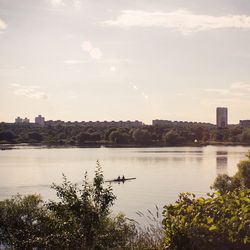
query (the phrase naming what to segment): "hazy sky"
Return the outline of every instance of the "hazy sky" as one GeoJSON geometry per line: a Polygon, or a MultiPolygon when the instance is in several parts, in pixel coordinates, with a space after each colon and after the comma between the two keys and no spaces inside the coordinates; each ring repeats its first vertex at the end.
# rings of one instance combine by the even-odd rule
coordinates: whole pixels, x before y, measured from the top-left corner
{"type": "Polygon", "coordinates": [[[150,123],[152,119],[182,120],[215,122],[215,106],[227,106],[229,110],[229,123],[236,123],[240,119],[250,119],[250,0],[242,0],[123,0],[0,0],[0,121],[14,121],[15,116],[28,117],[33,121],[36,114],[43,114],[46,119],[79,120],[141,120],[146,123],[150,123]]]}

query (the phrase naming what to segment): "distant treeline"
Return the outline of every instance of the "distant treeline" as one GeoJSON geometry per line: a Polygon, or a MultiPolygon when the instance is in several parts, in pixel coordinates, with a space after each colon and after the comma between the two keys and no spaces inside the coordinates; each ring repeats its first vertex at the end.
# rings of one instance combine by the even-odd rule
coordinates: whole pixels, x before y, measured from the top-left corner
{"type": "Polygon", "coordinates": [[[215,127],[203,126],[195,124],[179,126],[175,125],[163,126],[146,126],[130,128],[108,127],[86,127],[78,125],[63,126],[59,125],[54,126],[48,125],[44,126],[8,124],[6,123],[0,123],[0,144],[11,143],[38,143],[46,145],[66,145],[85,146],[89,145],[124,146],[171,146],[194,145],[220,144],[241,144],[250,145],[250,128],[245,128],[238,126],[231,127],[227,129],[218,129],[215,127]]]}

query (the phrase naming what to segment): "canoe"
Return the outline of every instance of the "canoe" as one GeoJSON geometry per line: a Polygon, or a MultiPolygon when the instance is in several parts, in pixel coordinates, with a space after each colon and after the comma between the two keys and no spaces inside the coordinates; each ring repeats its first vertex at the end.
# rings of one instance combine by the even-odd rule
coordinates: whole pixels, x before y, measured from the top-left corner
{"type": "Polygon", "coordinates": [[[123,178],[119,179],[115,179],[104,181],[107,182],[123,182],[136,179],[137,178],[129,178],[121,179],[123,178]]]}

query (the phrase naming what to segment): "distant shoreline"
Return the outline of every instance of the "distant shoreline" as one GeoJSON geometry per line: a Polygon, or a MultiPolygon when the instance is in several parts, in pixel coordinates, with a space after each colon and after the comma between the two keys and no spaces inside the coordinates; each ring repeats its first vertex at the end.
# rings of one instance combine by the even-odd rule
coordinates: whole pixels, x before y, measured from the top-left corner
{"type": "Polygon", "coordinates": [[[179,145],[171,145],[149,144],[144,145],[130,144],[119,144],[97,143],[87,143],[80,145],[65,145],[55,144],[33,143],[22,143],[4,144],[0,144],[0,150],[8,150],[28,147],[41,148],[103,148],[153,148],[151,147],[158,148],[163,148],[168,147],[166,148],[181,147],[196,147],[217,146],[246,146],[244,147],[250,146],[250,144],[243,143],[223,142],[219,142],[213,141],[213,142],[190,143],[179,145]]]}

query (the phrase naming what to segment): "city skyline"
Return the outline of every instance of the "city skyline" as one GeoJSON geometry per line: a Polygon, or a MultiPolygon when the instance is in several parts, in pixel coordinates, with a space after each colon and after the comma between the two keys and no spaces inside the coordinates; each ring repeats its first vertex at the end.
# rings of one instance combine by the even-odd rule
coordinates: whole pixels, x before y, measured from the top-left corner
{"type": "Polygon", "coordinates": [[[50,124],[50,125],[54,124],[66,124],[70,123],[71,124],[78,123],[84,125],[119,125],[126,124],[138,126],[146,125],[158,125],[163,126],[171,124],[191,123],[195,123],[203,125],[216,125],[218,129],[219,128],[226,128],[230,125],[236,125],[238,124],[244,127],[249,127],[250,125],[250,120],[248,119],[241,119],[235,124],[228,124],[228,108],[226,107],[216,107],[215,118],[216,119],[215,123],[211,123],[200,121],[175,120],[157,119],[153,119],[150,124],[148,122],[147,124],[141,121],[137,120],[132,121],[130,120],[92,120],[73,120],[75,121],[55,120],[51,119],[46,121],[45,117],[39,114],[34,118],[34,122],[28,118],[27,117],[23,118],[19,116],[15,118],[15,122],[13,123],[20,124],[26,124],[33,123],[41,125],[50,124]]]}
{"type": "Polygon", "coordinates": [[[47,119],[66,120],[140,120],[147,124],[153,119],[199,121],[215,123],[214,111],[216,106],[226,106],[229,110],[229,123],[233,124],[250,117],[250,79],[249,74],[250,52],[250,3],[240,0],[203,1],[193,0],[187,2],[183,0],[155,1],[140,0],[135,2],[131,0],[124,2],[110,0],[106,2],[83,0],[38,0],[14,1],[0,0],[0,83],[1,89],[0,102],[1,108],[0,121],[12,122],[15,116],[34,117],[41,112],[47,119]]]}

